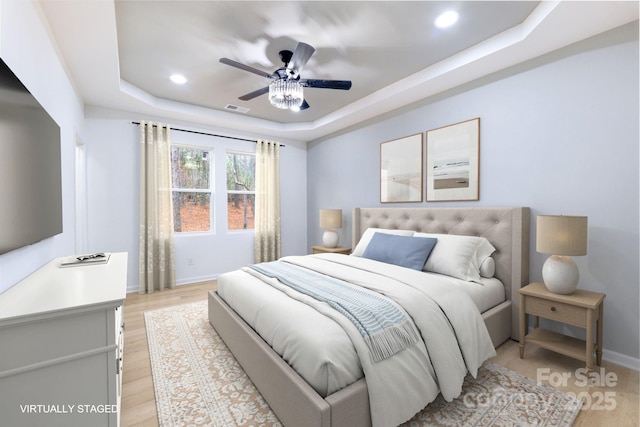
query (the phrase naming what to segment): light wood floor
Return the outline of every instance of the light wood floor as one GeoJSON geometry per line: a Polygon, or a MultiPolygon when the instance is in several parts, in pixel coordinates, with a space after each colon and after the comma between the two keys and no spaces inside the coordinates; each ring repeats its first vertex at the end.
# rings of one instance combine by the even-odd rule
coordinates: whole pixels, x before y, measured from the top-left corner
{"type": "Polygon", "coordinates": [[[121,424],[123,427],[134,426],[158,426],[155,396],[152,378],[145,324],[143,312],[147,311],[205,300],[209,291],[215,288],[215,282],[204,282],[199,284],[179,286],[172,290],[167,290],[146,295],[134,293],[127,294],[124,305],[125,334],[124,339],[123,370],[123,382],[121,424]]]}
{"type": "MultiPolygon", "coordinates": [[[[556,385],[561,375],[570,375],[565,384],[556,388],[577,394],[592,409],[582,410],[574,426],[579,427],[604,426],[627,427],[636,427],[640,425],[639,404],[639,372],[603,362],[604,374],[609,376],[609,385],[598,386],[594,385],[580,386],[584,379],[579,369],[585,367],[582,362],[533,346],[527,346],[524,359],[519,359],[518,344],[509,340],[498,348],[498,354],[492,361],[547,385],[556,385]],[[612,377],[613,373],[618,378],[615,382],[612,377]]],[[[215,282],[205,282],[199,284],[180,286],[173,290],[158,292],[150,295],[128,294],[124,306],[125,328],[122,407],[121,422],[123,427],[132,426],[158,426],[156,406],[143,313],[150,310],[205,300],[209,290],[215,289],[215,282]]]]}

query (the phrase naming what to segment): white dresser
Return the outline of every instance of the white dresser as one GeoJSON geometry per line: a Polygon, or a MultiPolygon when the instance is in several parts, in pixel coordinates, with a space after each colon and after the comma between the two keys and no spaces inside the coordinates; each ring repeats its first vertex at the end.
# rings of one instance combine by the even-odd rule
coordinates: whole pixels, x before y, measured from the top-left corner
{"type": "Polygon", "coordinates": [[[126,295],[127,265],[127,253],[113,253],[106,264],[59,268],[62,259],[53,260],[5,292],[0,297],[0,424],[10,426],[104,426],[115,427],[119,426],[123,339],[122,305],[126,295]]]}

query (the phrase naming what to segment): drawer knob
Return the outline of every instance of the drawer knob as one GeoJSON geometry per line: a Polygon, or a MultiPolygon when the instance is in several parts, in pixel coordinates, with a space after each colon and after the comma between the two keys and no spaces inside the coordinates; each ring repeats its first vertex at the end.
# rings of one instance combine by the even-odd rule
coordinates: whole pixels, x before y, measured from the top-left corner
{"type": "Polygon", "coordinates": [[[557,311],[555,310],[557,309],[553,306],[549,309],[553,312],[557,311]]]}

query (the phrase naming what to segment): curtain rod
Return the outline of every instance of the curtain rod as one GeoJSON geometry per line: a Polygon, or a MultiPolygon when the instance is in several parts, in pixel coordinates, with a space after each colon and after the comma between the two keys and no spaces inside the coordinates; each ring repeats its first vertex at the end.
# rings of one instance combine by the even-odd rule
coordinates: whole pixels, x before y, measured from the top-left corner
{"type": "MultiPolygon", "coordinates": [[[[228,136],[196,131],[170,127],[172,128],[169,129],[173,130],[178,131],[203,135],[216,137],[220,137],[230,139],[245,141],[257,143],[257,140],[248,139],[244,138],[228,136]]],[[[139,125],[140,125],[140,122],[138,122],[132,121],[132,124],[139,125]]],[[[280,143],[280,147],[285,147],[285,145],[281,144],[280,143]]],[[[153,127],[157,126],[154,123],[153,127]]]]}

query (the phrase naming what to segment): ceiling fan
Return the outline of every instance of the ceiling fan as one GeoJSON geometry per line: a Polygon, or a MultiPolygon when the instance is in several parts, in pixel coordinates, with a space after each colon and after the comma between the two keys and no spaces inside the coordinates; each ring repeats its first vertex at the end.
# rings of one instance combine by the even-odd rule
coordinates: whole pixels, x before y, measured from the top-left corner
{"type": "Polygon", "coordinates": [[[349,90],[352,85],[351,81],[341,80],[301,79],[300,74],[303,68],[315,51],[313,47],[305,43],[299,42],[293,52],[289,50],[283,50],[278,53],[284,65],[272,73],[268,73],[252,67],[227,58],[221,58],[219,62],[271,79],[270,85],[239,97],[240,100],[247,101],[269,92],[269,102],[277,108],[295,110],[306,110],[310,106],[304,98],[303,87],[345,90],[349,90]]]}

